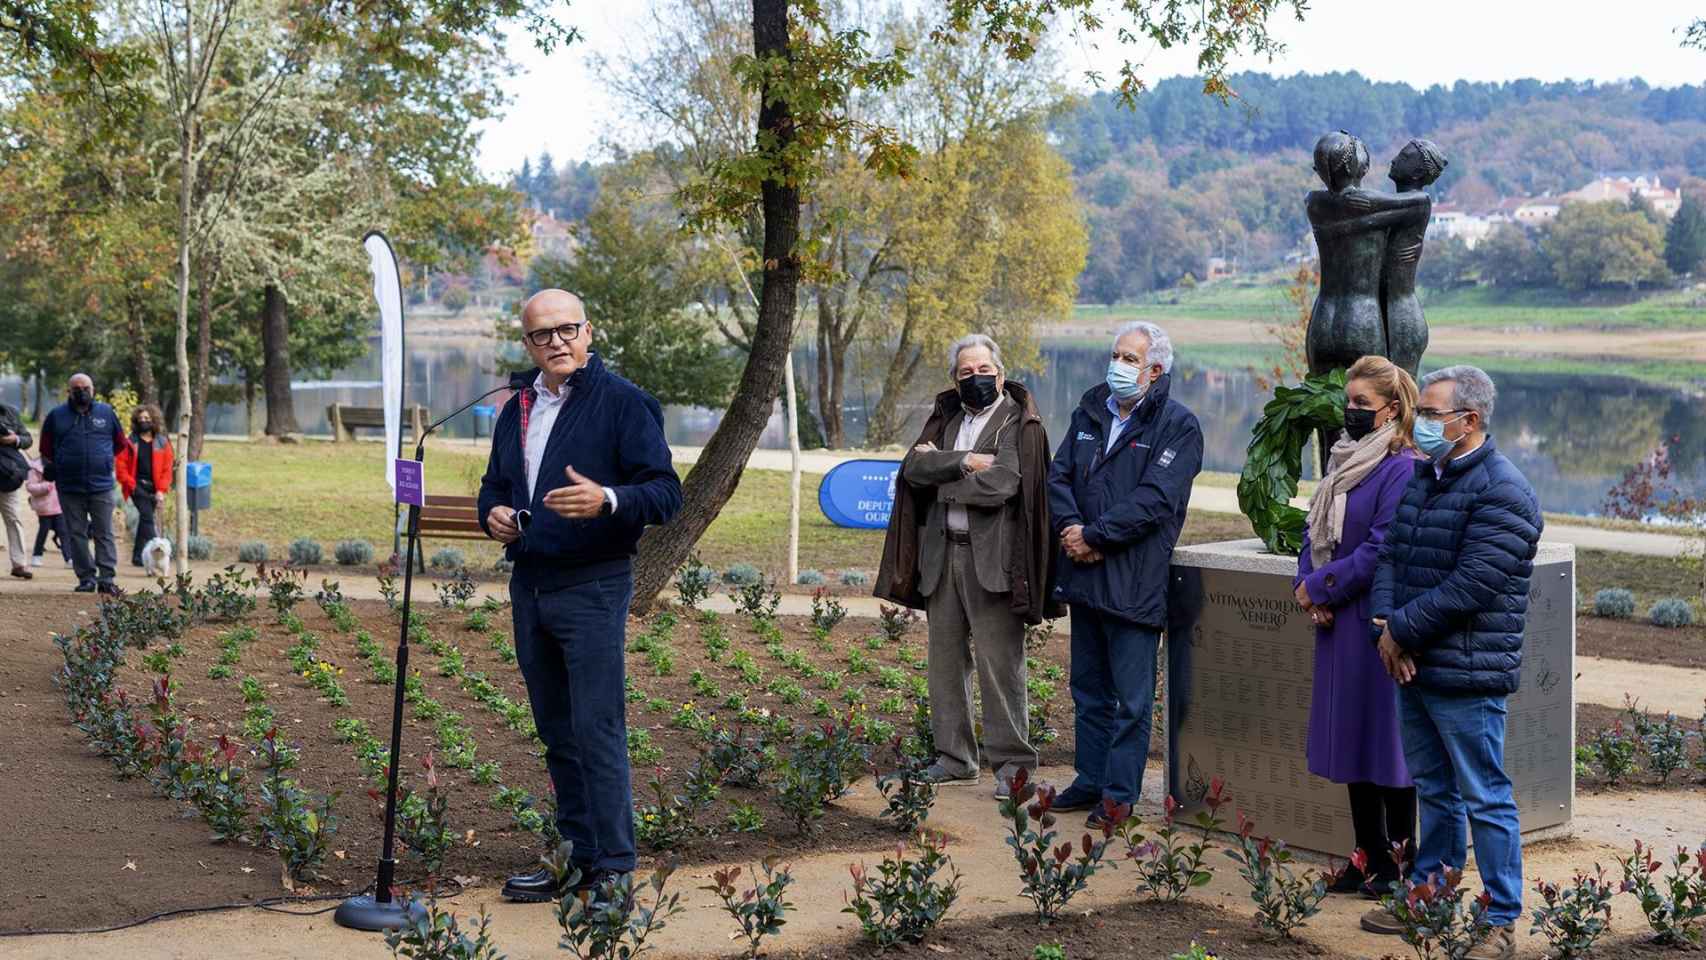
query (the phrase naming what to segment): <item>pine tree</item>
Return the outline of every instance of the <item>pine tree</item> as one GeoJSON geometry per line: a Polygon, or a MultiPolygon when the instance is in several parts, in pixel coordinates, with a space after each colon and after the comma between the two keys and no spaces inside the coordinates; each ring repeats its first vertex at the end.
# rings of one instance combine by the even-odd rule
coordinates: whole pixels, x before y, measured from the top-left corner
{"type": "Polygon", "coordinates": [[[1706,211],[1697,197],[1689,195],[1684,197],[1681,206],[1670,222],[1665,235],[1665,262],[1675,274],[1691,274],[1700,271],[1706,263],[1706,211]]]}
{"type": "Polygon", "coordinates": [[[551,213],[551,205],[557,190],[558,178],[551,153],[548,149],[542,149],[531,184],[530,197],[547,213],[551,213]]]}
{"type": "Polygon", "coordinates": [[[514,185],[516,190],[524,196],[530,199],[534,196],[534,183],[535,179],[532,168],[531,159],[524,157],[523,163],[515,178],[514,185]]]}

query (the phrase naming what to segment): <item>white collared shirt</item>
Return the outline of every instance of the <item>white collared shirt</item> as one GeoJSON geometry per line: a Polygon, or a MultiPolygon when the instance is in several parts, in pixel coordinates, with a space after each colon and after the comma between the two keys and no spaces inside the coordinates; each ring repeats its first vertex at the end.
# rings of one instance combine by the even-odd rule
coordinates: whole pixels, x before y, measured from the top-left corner
{"type": "MultiPolygon", "coordinates": [[[[1006,401],[1006,396],[1000,396],[996,401],[979,413],[973,414],[967,411],[961,422],[953,447],[957,451],[961,450],[968,451],[974,449],[978,438],[993,415],[1006,401]]],[[[965,506],[958,504],[951,504],[948,510],[947,519],[948,529],[964,533],[969,529],[968,518],[965,506]]]]}
{"type": "MultiPolygon", "coordinates": [[[[535,399],[530,412],[525,440],[525,455],[529,502],[534,499],[537,481],[546,448],[555,423],[569,396],[570,388],[565,381],[559,394],[551,394],[542,372],[534,381],[535,399]]],[[[602,490],[613,514],[619,505],[615,492],[606,485],[602,490]]]]}
{"type": "Polygon", "coordinates": [[[569,396],[570,389],[565,381],[559,393],[553,394],[548,387],[542,371],[534,380],[535,399],[531,407],[525,441],[526,475],[530,502],[534,497],[537,480],[548,441],[555,423],[569,396]]]}

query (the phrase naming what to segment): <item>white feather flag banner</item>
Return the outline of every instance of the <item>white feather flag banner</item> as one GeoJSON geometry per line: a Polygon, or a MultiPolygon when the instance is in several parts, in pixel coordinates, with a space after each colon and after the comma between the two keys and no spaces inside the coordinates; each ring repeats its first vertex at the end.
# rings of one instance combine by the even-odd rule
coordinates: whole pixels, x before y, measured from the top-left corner
{"type": "Polygon", "coordinates": [[[395,254],[387,238],[381,232],[373,231],[364,236],[363,244],[370,258],[376,300],[379,308],[381,327],[381,376],[387,450],[384,467],[387,481],[395,491],[396,485],[394,459],[400,455],[401,427],[404,398],[404,335],[403,304],[399,270],[395,254]]]}

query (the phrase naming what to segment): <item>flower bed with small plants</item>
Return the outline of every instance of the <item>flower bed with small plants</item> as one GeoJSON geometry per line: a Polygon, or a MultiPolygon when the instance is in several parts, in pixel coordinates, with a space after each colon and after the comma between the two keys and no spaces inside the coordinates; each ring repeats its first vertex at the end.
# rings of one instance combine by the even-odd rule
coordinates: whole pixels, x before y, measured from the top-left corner
{"type": "MultiPolygon", "coordinates": [[[[399,615],[386,601],[348,601],[329,578],[312,583],[296,568],[260,565],[253,576],[236,567],[207,588],[165,586],[91,611],[82,627],[66,623],[56,673],[57,727],[75,724],[70,752],[104,759],[106,785],[143,786],[157,798],[159,818],[203,822],[208,849],[274,881],[248,895],[282,892],[278,880],[324,893],[368,884],[378,854],[399,615]]],[[[681,607],[629,625],[627,695],[636,825],[643,862],[748,862],[805,850],[878,849],[928,823],[929,787],[917,775],[930,755],[923,629],[917,618],[895,610],[878,620],[849,620],[832,593],[819,593],[812,617],[777,617],[775,590],[763,581],[731,588],[740,612],[720,615],[681,607]],[[854,782],[875,773],[891,806],[882,818],[854,813],[837,804],[854,782]]],[[[535,859],[556,842],[551,793],[515,653],[508,608],[494,603],[474,606],[455,578],[416,600],[406,692],[399,830],[400,874],[416,885],[432,876],[493,881],[535,859]]],[[[1062,638],[1033,650],[1033,672],[1051,698],[1034,706],[1046,763],[1070,762],[1072,737],[1062,638]]],[[[49,916],[26,901],[0,903],[42,924],[119,921],[176,903],[177,891],[163,885],[161,899],[87,899],[73,914],[49,916]]],[[[180,852],[177,863],[150,862],[162,876],[200,870],[180,852]]],[[[214,884],[203,902],[229,898],[229,884],[214,884]]]]}
{"type": "Polygon", "coordinates": [[[1699,791],[1706,779],[1706,699],[1699,714],[1689,717],[1646,710],[1637,699],[1629,698],[1621,710],[1593,704],[1577,704],[1576,770],[1579,789],[1613,790],[1639,787],[1699,791]]]}

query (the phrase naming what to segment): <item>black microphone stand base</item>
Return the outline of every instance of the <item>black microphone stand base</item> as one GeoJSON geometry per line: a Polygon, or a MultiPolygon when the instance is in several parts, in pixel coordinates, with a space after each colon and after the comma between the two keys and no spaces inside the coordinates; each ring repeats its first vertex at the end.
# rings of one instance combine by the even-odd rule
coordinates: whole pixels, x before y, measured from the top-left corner
{"type": "Polygon", "coordinates": [[[380,902],[372,894],[362,894],[349,898],[341,903],[334,914],[334,920],[339,925],[351,929],[374,932],[399,929],[406,924],[425,918],[428,910],[421,902],[411,897],[380,902]]]}

